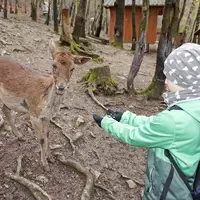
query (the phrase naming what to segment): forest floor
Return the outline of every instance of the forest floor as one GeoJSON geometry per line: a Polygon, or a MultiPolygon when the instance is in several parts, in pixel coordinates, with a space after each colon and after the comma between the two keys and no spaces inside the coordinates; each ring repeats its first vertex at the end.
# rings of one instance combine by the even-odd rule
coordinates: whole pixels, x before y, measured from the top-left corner
{"type": "MultiPolygon", "coordinates": [[[[115,139],[96,125],[91,115],[95,113],[104,115],[105,111],[94,102],[86,92],[86,89],[80,81],[83,75],[91,68],[107,65],[109,65],[113,79],[117,81],[120,88],[125,88],[128,74],[133,57],[133,53],[130,50],[130,44],[125,44],[125,50],[120,50],[108,45],[92,43],[93,51],[103,57],[104,62],[100,64],[91,61],[81,66],[77,66],[70,80],[70,87],[66,93],[62,107],[54,119],[63,129],[64,132],[72,137],[77,134],[83,134],[83,137],[75,143],[76,150],[75,159],[84,166],[93,170],[99,175],[97,183],[111,191],[116,200],[140,200],[144,186],[144,177],[146,165],[146,149],[134,147],[123,143],[115,139]],[[76,123],[78,118],[84,119],[80,124],[76,123]]],[[[23,155],[21,175],[27,179],[37,184],[51,196],[53,200],[79,200],[81,196],[86,180],[85,176],[79,173],[73,168],[65,166],[58,161],[49,164],[50,168],[49,172],[44,171],[40,160],[39,143],[33,130],[26,118],[25,115],[13,112],[16,121],[17,129],[23,134],[25,141],[17,141],[13,135],[6,121],[0,130],[0,200],[33,200],[34,198],[29,191],[18,183],[12,181],[5,176],[5,172],[15,172],[17,165],[17,160],[20,155],[23,155]]],[[[48,26],[44,25],[44,18],[39,18],[38,22],[32,22],[28,15],[17,17],[14,15],[10,15],[8,20],[2,19],[3,13],[0,13],[0,55],[8,56],[22,64],[30,67],[43,73],[51,73],[52,60],[48,45],[50,39],[58,40],[59,36],[53,33],[52,25],[48,26]]],[[[113,96],[108,96],[100,95],[96,97],[99,101],[109,108],[114,110],[123,111],[129,110],[139,115],[153,115],[159,111],[159,105],[158,101],[148,101],[141,96],[132,96],[125,94],[120,94],[113,96]]],[[[150,52],[145,54],[141,68],[135,80],[135,87],[139,89],[145,89],[150,83],[154,73],[156,62],[156,46],[150,46],[150,52]]],[[[63,134],[61,130],[53,124],[50,124],[50,146],[59,147],[59,152],[62,152],[69,159],[72,155],[72,149],[68,139],[63,134]]],[[[95,188],[92,192],[91,200],[107,200],[112,199],[108,192],[99,188],[95,188]]],[[[0,114],[4,117],[0,110],[0,114]]]]}

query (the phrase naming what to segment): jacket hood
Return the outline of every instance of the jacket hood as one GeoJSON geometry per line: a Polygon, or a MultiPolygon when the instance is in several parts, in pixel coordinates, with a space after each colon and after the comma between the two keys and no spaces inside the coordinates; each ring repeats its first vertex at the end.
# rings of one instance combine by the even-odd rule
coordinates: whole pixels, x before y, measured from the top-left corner
{"type": "Polygon", "coordinates": [[[183,101],[176,104],[176,105],[180,107],[186,112],[196,119],[199,123],[200,121],[200,100],[193,100],[189,101],[183,101]]]}

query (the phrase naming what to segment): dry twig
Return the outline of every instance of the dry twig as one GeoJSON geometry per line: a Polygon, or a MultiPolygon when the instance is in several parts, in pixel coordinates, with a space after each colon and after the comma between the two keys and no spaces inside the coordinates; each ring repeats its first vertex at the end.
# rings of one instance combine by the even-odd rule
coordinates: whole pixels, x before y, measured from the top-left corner
{"type": "Polygon", "coordinates": [[[34,183],[27,179],[21,176],[20,175],[21,168],[21,164],[23,156],[19,156],[18,160],[18,164],[17,169],[15,174],[9,173],[10,172],[5,172],[5,175],[16,182],[24,186],[28,189],[29,189],[29,190],[35,198],[37,200],[52,200],[52,198],[40,187],[34,183]]]}
{"type": "Polygon", "coordinates": [[[63,129],[58,123],[53,120],[50,121],[50,122],[60,129],[61,129],[63,135],[68,139],[70,144],[72,148],[72,154],[74,158],[76,152],[76,148],[72,139],[69,135],[65,133],[63,129]]]}
{"type": "Polygon", "coordinates": [[[100,106],[105,110],[108,111],[108,108],[104,106],[101,102],[98,101],[94,95],[94,94],[91,88],[89,88],[87,89],[89,96],[90,94],[90,97],[96,102],[94,103],[98,103],[96,104],[100,106]]]}

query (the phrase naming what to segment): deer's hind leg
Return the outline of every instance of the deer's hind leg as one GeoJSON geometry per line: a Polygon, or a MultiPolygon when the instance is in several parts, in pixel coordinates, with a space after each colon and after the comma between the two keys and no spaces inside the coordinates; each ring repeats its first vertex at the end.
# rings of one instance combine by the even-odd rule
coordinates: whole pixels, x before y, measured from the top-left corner
{"type": "Polygon", "coordinates": [[[2,109],[2,110],[6,118],[12,129],[13,134],[17,137],[19,138],[17,139],[22,139],[22,134],[18,132],[14,123],[14,121],[11,115],[11,109],[9,109],[4,103],[2,109]]]}

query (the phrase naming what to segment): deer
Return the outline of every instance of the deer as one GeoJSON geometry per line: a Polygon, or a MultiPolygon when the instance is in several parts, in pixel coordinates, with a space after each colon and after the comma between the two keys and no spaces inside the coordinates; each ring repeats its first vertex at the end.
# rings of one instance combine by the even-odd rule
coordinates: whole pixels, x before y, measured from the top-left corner
{"type": "Polygon", "coordinates": [[[58,51],[55,43],[52,39],[49,43],[49,47],[53,58],[52,67],[52,74],[42,74],[32,68],[26,67],[13,60],[4,57],[0,58],[0,100],[3,104],[2,109],[6,119],[11,127],[12,132],[19,140],[23,137],[21,133],[18,132],[15,126],[11,113],[12,110],[16,112],[24,113],[28,113],[34,131],[39,141],[40,145],[41,158],[41,162],[45,170],[49,170],[49,167],[47,159],[49,155],[49,146],[48,142],[49,134],[49,129],[50,121],[54,115],[59,109],[60,105],[62,101],[71,76],[75,68],[75,64],[81,65],[87,62],[92,59],[90,57],[78,56],[73,55],[67,51],[58,51]]]}

